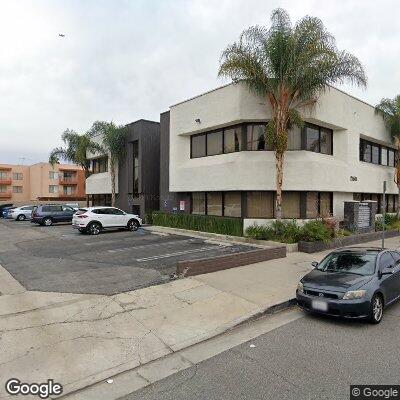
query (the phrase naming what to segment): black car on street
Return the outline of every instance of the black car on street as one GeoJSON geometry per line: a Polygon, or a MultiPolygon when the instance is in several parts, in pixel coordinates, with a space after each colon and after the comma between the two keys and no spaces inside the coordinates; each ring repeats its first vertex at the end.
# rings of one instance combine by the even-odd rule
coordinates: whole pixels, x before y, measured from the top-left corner
{"type": "Polygon", "coordinates": [[[320,263],[313,262],[314,269],[302,278],[298,284],[296,295],[298,305],[305,311],[347,318],[356,318],[367,319],[375,324],[380,322],[385,308],[400,298],[400,251],[369,247],[349,247],[336,250],[327,255],[320,263]]]}

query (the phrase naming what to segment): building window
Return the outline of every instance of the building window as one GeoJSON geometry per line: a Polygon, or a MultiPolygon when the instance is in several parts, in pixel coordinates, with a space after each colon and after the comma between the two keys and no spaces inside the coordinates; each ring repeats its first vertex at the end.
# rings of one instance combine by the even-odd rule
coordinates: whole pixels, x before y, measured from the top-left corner
{"type": "Polygon", "coordinates": [[[9,177],[8,172],[0,171],[0,180],[4,180],[9,179],[9,177]]]}
{"type": "Polygon", "coordinates": [[[139,191],[139,142],[134,140],[133,145],[133,193],[134,195],[138,195],[139,191]]]}
{"type": "Polygon", "coordinates": [[[381,149],[381,164],[384,165],[388,165],[388,150],[387,148],[382,146],[381,149]]]}
{"type": "Polygon", "coordinates": [[[64,186],[63,189],[63,194],[66,195],[72,195],[76,193],[76,187],[74,186],[64,186]]]}
{"type": "Polygon", "coordinates": [[[319,197],[318,192],[308,192],[306,195],[306,218],[318,218],[319,214],[319,197]]]}
{"type": "Polygon", "coordinates": [[[91,200],[92,206],[111,206],[111,194],[93,194],[95,195],[91,195],[91,200]]]}
{"type": "Polygon", "coordinates": [[[221,216],[223,215],[222,198],[222,192],[208,192],[207,195],[207,215],[221,216]]]}
{"type": "Polygon", "coordinates": [[[320,128],[320,151],[323,155],[324,154],[332,155],[333,153],[332,145],[333,131],[329,129],[325,128],[320,128]]]}
{"type": "Polygon", "coordinates": [[[328,217],[332,215],[333,209],[332,193],[323,192],[319,192],[319,216],[324,218],[328,217]]]}
{"type": "Polygon", "coordinates": [[[7,186],[5,185],[0,185],[0,193],[6,193],[7,191],[7,186]]]}
{"type": "Polygon", "coordinates": [[[53,171],[49,171],[49,179],[52,180],[57,180],[58,178],[58,172],[53,171]]]}
{"type": "Polygon", "coordinates": [[[379,145],[371,145],[371,162],[374,164],[380,164],[380,149],[379,145]]]}
{"type": "Polygon", "coordinates": [[[290,151],[302,150],[301,141],[302,141],[301,128],[297,127],[298,126],[293,126],[288,132],[288,145],[287,149],[290,151]]]}
{"type": "Polygon", "coordinates": [[[13,178],[11,179],[16,180],[22,180],[23,178],[23,173],[13,173],[12,177],[13,175],[13,178]]]}
{"type": "Polygon", "coordinates": [[[192,195],[192,213],[194,214],[198,214],[203,215],[206,213],[205,198],[205,193],[203,192],[193,192],[192,195]]]}
{"type": "Polygon", "coordinates": [[[253,191],[251,192],[247,192],[247,202],[246,200],[247,207],[246,214],[248,218],[273,218],[274,212],[274,193],[265,191],[253,191]]]}
{"type": "Polygon", "coordinates": [[[285,218],[299,218],[301,217],[300,206],[300,192],[283,192],[282,195],[282,217],[285,218]]]}
{"type": "Polygon", "coordinates": [[[64,181],[71,181],[76,180],[76,172],[74,171],[65,171],[60,173],[61,175],[61,179],[64,181]]]}
{"type": "Polygon", "coordinates": [[[224,192],[224,200],[223,204],[224,206],[223,211],[223,215],[229,217],[241,217],[241,192],[224,192]]]}
{"type": "Polygon", "coordinates": [[[195,158],[202,157],[206,156],[206,134],[203,134],[199,135],[191,136],[191,158],[195,158]]]}
{"type": "Polygon", "coordinates": [[[58,185],[49,185],[49,193],[54,193],[54,194],[58,193],[58,185]]]}
{"type": "Polygon", "coordinates": [[[13,186],[13,193],[22,193],[22,186],[13,186]]]}
{"type": "MultiPolygon", "coordinates": [[[[268,144],[267,131],[267,123],[246,123],[241,125],[228,127],[217,131],[212,131],[194,135],[190,137],[191,154],[191,158],[196,158],[214,155],[236,152],[245,150],[252,151],[273,151],[272,146],[268,144]]],[[[333,154],[333,130],[321,127],[315,125],[307,124],[303,131],[298,126],[293,126],[288,132],[288,150],[306,150],[331,155],[333,154]]]]}
{"type": "Polygon", "coordinates": [[[224,153],[226,153],[237,152],[242,150],[242,127],[240,126],[239,126],[227,129],[224,130],[224,153]]]}
{"type": "Polygon", "coordinates": [[[315,152],[319,152],[319,131],[318,127],[309,126],[305,126],[306,150],[315,152]]]}
{"type": "Polygon", "coordinates": [[[382,165],[394,167],[395,165],[395,150],[379,144],[368,141],[364,139],[360,139],[360,161],[362,161],[379,165],[382,165]]]}
{"type": "Polygon", "coordinates": [[[219,132],[214,132],[207,134],[206,138],[206,142],[207,156],[217,155],[223,153],[223,132],[221,131],[217,131],[219,132]]]}
{"type": "Polygon", "coordinates": [[[247,124],[247,150],[258,151],[267,150],[271,150],[267,143],[267,124],[247,124]]]}
{"type": "Polygon", "coordinates": [[[306,124],[304,128],[304,142],[305,144],[304,149],[310,151],[324,154],[333,155],[333,132],[331,129],[325,128],[310,124],[306,124]]]}
{"type": "Polygon", "coordinates": [[[306,192],[305,218],[313,218],[328,217],[332,215],[333,209],[333,197],[331,192],[306,192]]]}
{"type": "Polygon", "coordinates": [[[103,156],[92,160],[92,171],[94,174],[108,172],[108,158],[107,156],[103,156]]]}
{"type": "Polygon", "coordinates": [[[388,149],[388,166],[394,167],[395,165],[395,151],[390,149],[388,149]]]}

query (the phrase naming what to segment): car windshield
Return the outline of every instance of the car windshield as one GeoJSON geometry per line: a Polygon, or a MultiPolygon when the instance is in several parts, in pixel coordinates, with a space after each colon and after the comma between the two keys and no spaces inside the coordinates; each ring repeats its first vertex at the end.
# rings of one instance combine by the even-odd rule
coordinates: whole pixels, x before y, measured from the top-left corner
{"type": "Polygon", "coordinates": [[[376,252],[359,253],[351,252],[342,252],[338,253],[333,253],[327,256],[317,267],[318,270],[326,272],[345,273],[350,273],[362,275],[370,275],[374,274],[375,270],[375,266],[376,258],[378,253],[376,252]]]}

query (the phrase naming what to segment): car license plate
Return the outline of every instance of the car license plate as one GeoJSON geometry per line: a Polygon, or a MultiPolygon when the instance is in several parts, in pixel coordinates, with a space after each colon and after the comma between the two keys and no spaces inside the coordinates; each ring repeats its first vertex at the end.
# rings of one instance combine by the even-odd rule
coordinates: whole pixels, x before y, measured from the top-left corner
{"type": "Polygon", "coordinates": [[[319,311],[327,311],[328,309],[328,305],[325,301],[313,300],[312,303],[312,308],[319,311]]]}

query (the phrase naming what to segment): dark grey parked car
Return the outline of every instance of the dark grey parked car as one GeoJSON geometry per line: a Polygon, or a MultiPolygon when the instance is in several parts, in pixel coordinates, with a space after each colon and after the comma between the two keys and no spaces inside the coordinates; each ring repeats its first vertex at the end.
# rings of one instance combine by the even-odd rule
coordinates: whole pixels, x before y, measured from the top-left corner
{"type": "Polygon", "coordinates": [[[71,207],[66,205],[52,204],[43,204],[45,205],[35,206],[33,209],[31,218],[31,222],[34,223],[47,226],[51,226],[53,223],[62,222],[71,222],[73,215],[76,211],[71,207]]]}
{"type": "Polygon", "coordinates": [[[363,318],[368,319],[373,323],[379,323],[382,319],[384,308],[391,304],[400,298],[400,253],[397,251],[378,248],[368,248],[350,247],[331,252],[319,263],[313,262],[314,270],[303,277],[298,285],[296,294],[298,305],[307,311],[348,318],[363,318]]]}

